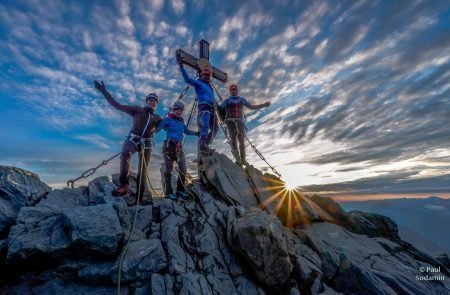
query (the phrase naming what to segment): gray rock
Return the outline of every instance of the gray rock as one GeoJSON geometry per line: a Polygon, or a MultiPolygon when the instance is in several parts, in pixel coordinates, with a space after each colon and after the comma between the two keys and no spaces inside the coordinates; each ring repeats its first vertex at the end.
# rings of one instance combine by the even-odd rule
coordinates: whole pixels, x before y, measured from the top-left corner
{"type": "Polygon", "coordinates": [[[114,270],[114,262],[105,262],[107,263],[93,264],[89,265],[81,269],[77,272],[77,276],[80,280],[89,284],[105,284],[105,285],[113,283],[112,278],[114,270]]]}
{"type": "Polygon", "coordinates": [[[123,232],[116,212],[112,205],[108,204],[100,205],[84,207],[78,207],[63,210],[64,223],[71,238],[73,245],[74,246],[81,249],[86,252],[101,253],[105,255],[113,255],[117,252],[119,244],[124,234],[123,232]]]}
{"type": "Polygon", "coordinates": [[[445,253],[437,253],[439,254],[435,254],[433,258],[439,263],[442,265],[443,265],[448,269],[450,270],[450,260],[447,254],[445,253]]]}
{"type": "Polygon", "coordinates": [[[135,217],[136,212],[137,213],[136,218],[136,223],[135,227],[142,232],[146,232],[150,230],[152,225],[152,207],[153,206],[150,205],[146,206],[137,206],[129,207],[128,210],[128,215],[130,223],[130,224],[134,221],[135,217]]]}
{"type": "Polygon", "coordinates": [[[70,238],[67,234],[63,225],[63,220],[60,212],[44,207],[22,207],[18,216],[16,225],[12,226],[8,238],[8,243],[7,262],[25,262],[26,260],[37,256],[57,259],[63,256],[71,244],[70,238]]]}
{"type": "Polygon", "coordinates": [[[200,274],[194,273],[187,273],[177,277],[177,281],[181,286],[178,294],[183,295],[209,294],[213,294],[213,292],[209,286],[204,276],[200,274]]]}
{"type": "Polygon", "coordinates": [[[248,278],[243,275],[239,275],[241,276],[237,276],[234,280],[236,286],[237,294],[248,295],[262,295],[266,294],[263,289],[259,286],[257,285],[248,278]]]}
{"type": "Polygon", "coordinates": [[[18,212],[18,210],[14,207],[10,201],[11,200],[0,198],[0,234],[3,235],[2,232],[6,232],[15,222],[18,212]]]}
{"type": "Polygon", "coordinates": [[[6,239],[4,240],[0,240],[0,253],[6,249],[8,244],[8,240],[6,239]]]}
{"type": "Polygon", "coordinates": [[[112,196],[111,191],[115,189],[116,185],[113,182],[111,177],[104,176],[100,177],[94,179],[88,183],[88,191],[89,201],[90,205],[94,205],[110,203],[114,200],[115,196],[112,196]]]}
{"type": "Polygon", "coordinates": [[[204,174],[208,182],[214,186],[218,191],[223,200],[229,204],[234,205],[241,205],[248,208],[257,207],[258,205],[257,200],[240,166],[239,166],[233,162],[223,154],[214,153],[214,154],[203,159],[204,165],[206,170],[204,174]]]}
{"type": "Polygon", "coordinates": [[[349,232],[338,225],[327,223],[313,223],[309,229],[301,230],[309,238],[309,242],[318,253],[322,261],[321,268],[325,277],[333,282],[334,290],[345,293],[393,294],[397,293],[412,294],[443,294],[450,290],[449,283],[444,281],[439,284],[435,284],[431,282],[419,281],[415,279],[420,267],[430,265],[416,261],[408,252],[387,251],[385,247],[389,250],[396,248],[395,244],[380,240],[386,244],[382,246],[380,242],[363,235],[359,235],[349,232]]]}
{"type": "MultiPolygon", "coordinates": [[[[228,239],[230,245],[246,259],[256,276],[260,281],[269,286],[281,286],[285,284],[289,281],[293,266],[290,261],[285,241],[282,232],[282,226],[280,222],[274,215],[270,215],[265,212],[260,211],[258,212],[251,212],[242,217],[230,220],[228,224],[231,228],[228,231],[229,234],[228,239]]],[[[234,208],[229,209],[234,211],[234,208]]]]}
{"type": "MultiPolygon", "coordinates": [[[[167,259],[160,240],[154,239],[150,240],[142,240],[135,242],[131,242],[126,250],[125,255],[123,256],[121,276],[121,282],[128,282],[140,280],[145,280],[150,278],[152,274],[158,272],[167,267],[167,259]]],[[[114,271],[112,277],[114,282],[118,282],[118,272],[121,256],[119,256],[114,267],[114,271]]]]}
{"type": "Polygon", "coordinates": [[[52,189],[43,182],[42,182],[37,174],[18,168],[0,165],[0,234],[7,231],[15,222],[15,220],[21,207],[26,206],[30,206],[37,203],[42,197],[52,189]]]}
{"type": "Polygon", "coordinates": [[[37,203],[41,197],[51,190],[51,187],[42,182],[37,174],[15,167],[5,166],[0,166],[0,195],[2,199],[9,200],[16,209],[18,209],[23,206],[29,206],[37,203]]]}
{"type": "Polygon", "coordinates": [[[64,208],[71,208],[79,206],[89,206],[89,201],[88,197],[85,193],[85,188],[73,188],[75,189],[67,188],[62,189],[56,189],[51,191],[46,195],[42,198],[36,206],[39,207],[48,207],[55,210],[59,209],[60,210],[64,208]]]}
{"type": "Polygon", "coordinates": [[[342,225],[349,230],[355,233],[368,235],[370,237],[382,237],[394,241],[399,241],[401,240],[398,235],[398,228],[394,221],[388,217],[387,217],[373,213],[370,213],[358,211],[350,211],[349,216],[350,222],[342,225]]]}
{"type": "MultiPolygon", "coordinates": [[[[49,295],[58,295],[62,294],[73,295],[104,295],[117,294],[117,288],[112,286],[98,287],[93,287],[69,281],[65,281],[62,279],[53,279],[41,285],[31,288],[31,292],[24,294],[49,295]]],[[[128,288],[122,288],[120,294],[125,295],[129,294],[128,288]]]]}

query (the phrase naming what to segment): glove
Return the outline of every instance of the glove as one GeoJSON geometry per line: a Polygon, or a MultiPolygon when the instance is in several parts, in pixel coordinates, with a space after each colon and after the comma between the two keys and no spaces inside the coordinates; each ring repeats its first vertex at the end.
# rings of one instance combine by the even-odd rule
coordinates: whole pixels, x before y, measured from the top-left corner
{"type": "Polygon", "coordinates": [[[94,84],[95,88],[100,92],[103,94],[105,94],[107,92],[106,87],[103,81],[102,80],[100,84],[96,79],[94,82],[94,84]]]}
{"type": "Polygon", "coordinates": [[[181,63],[181,50],[177,50],[176,53],[176,58],[177,64],[181,65],[179,66],[183,65],[181,63]]]}
{"type": "Polygon", "coordinates": [[[266,102],[265,104],[264,102],[264,107],[268,107],[272,104],[270,102],[266,102]]]}

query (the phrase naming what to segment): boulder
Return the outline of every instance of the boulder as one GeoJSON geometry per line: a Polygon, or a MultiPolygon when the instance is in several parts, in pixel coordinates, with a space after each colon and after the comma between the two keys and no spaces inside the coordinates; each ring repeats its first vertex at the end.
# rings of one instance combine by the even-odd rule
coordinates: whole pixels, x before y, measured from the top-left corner
{"type": "Polygon", "coordinates": [[[124,233],[121,227],[116,211],[111,204],[103,204],[101,205],[82,207],[77,207],[69,209],[64,209],[62,213],[65,227],[66,227],[72,243],[74,247],[80,249],[80,254],[85,254],[91,252],[94,254],[115,255],[119,248],[119,244],[122,240],[124,233]]]}
{"type": "MultiPolygon", "coordinates": [[[[131,242],[128,246],[122,260],[121,278],[121,282],[128,282],[140,280],[144,281],[150,278],[153,273],[156,273],[167,267],[167,259],[160,240],[156,239],[147,240],[145,239],[135,242],[131,242]]],[[[112,275],[113,280],[116,284],[118,279],[118,272],[121,256],[119,256],[114,267],[114,271],[112,275]]]]}
{"type": "Polygon", "coordinates": [[[37,174],[19,168],[8,166],[4,166],[0,165],[0,238],[7,235],[7,232],[11,226],[15,223],[15,220],[21,207],[34,205],[46,194],[52,189],[43,182],[42,182],[37,174]]]}
{"type": "Polygon", "coordinates": [[[8,237],[8,243],[7,262],[12,263],[25,262],[32,258],[53,259],[58,259],[64,256],[71,244],[70,236],[66,232],[63,222],[63,219],[60,211],[51,209],[46,207],[22,207],[18,216],[16,225],[12,226],[11,230],[8,237]]]}
{"type": "Polygon", "coordinates": [[[250,266],[259,281],[268,286],[282,286],[289,281],[293,267],[290,260],[285,240],[282,233],[282,225],[279,219],[262,211],[249,212],[241,217],[237,217],[234,208],[230,208],[228,216],[228,240],[233,249],[243,256],[246,261],[250,266]]]}
{"type": "Polygon", "coordinates": [[[250,185],[246,179],[246,177],[241,167],[222,154],[214,153],[211,156],[203,158],[203,163],[205,167],[205,171],[204,174],[207,181],[218,191],[221,198],[230,205],[241,205],[248,208],[258,207],[258,203],[256,198],[250,185]]]}

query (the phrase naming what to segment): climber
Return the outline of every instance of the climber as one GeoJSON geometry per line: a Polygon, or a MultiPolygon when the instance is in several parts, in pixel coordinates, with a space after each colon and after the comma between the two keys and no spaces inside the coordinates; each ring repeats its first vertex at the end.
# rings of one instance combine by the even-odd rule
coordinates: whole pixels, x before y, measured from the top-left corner
{"type": "MultiPolygon", "coordinates": [[[[131,129],[123,144],[120,160],[120,186],[111,192],[115,196],[121,196],[128,193],[131,156],[142,148],[145,162],[145,166],[141,167],[142,160],[141,155],[143,154],[139,153],[139,162],[137,178],[137,189],[139,193],[137,200],[141,200],[145,190],[146,176],[146,172],[141,174],[145,167],[148,167],[152,151],[152,138],[156,128],[161,120],[160,116],[155,113],[159,98],[156,93],[150,93],[145,97],[146,105],[145,107],[127,105],[123,105],[116,101],[107,90],[103,82],[94,81],[95,88],[102,93],[107,102],[113,106],[117,110],[124,112],[133,117],[133,124],[131,129]]],[[[150,192],[150,202],[152,200],[150,192]]]]}
{"type": "Polygon", "coordinates": [[[236,159],[236,163],[240,165],[248,165],[246,160],[244,140],[245,136],[246,128],[244,121],[244,117],[243,106],[251,110],[255,110],[270,106],[270,101],[259,105],[252,105],[245,98],[238,96],[238,84],[232,83],[229,88],[230,96],[222,102],[219,108],[223,111],[225,111],[225,121],[227,125],[228,132],[231,142],[233,153],[236,159]],[[237,148],[237,141],[239,141],[239,152],[237,148]]]}
{"type": "Polygon", "coordinates": [[[165,170],[163,177],[164,177],[164,191],[166,198],[176,200],[178,196],[187,200],[188,196],[185,189],[185,177],[187,172],[185,156],[182,144],[184,135],[194,135],[199,136],[200,132],[189,130],[185,124],[183,117],[184,105],[180,100],[172,106],[172,112],[167,115],[167,117],[163,118],[156,131],[165,130],[166,132],[166,139],[163,144],[162,153],[164,158],[165,170]],[[177,189],[176,196],[173,192],[171,181],[174,162],[178,164],[179,173],[177,183],[177,189]]]}
{"type": "MultiPolygon", "coordinates": [[[[204,67],[200,73],[200,77],[197,79],[191,79],[180,61],[180,56],[177,54],[177,60],[183,77],[186,83],[194,86],[198,102],[198,109],[197,122],[200,131],[199,144],[199,152],[203,155],[209,155],[213,150],[209,148],[219,128],[214,110],[215,97],[213,89],[210,84],[212,72],[210,67],[204,67]]],[[[198,157],[198,161],[200,161],[200,157],[198,157]]]]}

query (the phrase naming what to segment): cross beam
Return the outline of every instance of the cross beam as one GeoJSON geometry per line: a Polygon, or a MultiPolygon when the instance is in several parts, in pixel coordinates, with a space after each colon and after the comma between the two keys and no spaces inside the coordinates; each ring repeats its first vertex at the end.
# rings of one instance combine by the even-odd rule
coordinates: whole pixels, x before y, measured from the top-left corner
{"type": "Polygon", "coordinates": [[[227,75],[228,74],[217,68],[212,66],[209,61],[209,43],[203,39],[199,41],[199,59],[181,49],[176,50],[176,55],[182,63],[187,65],[197,70],[197,71],[201,71],[203,68],[208,67],[212,68],[212,77],[222,82],[227,82],[227,75]]]}

